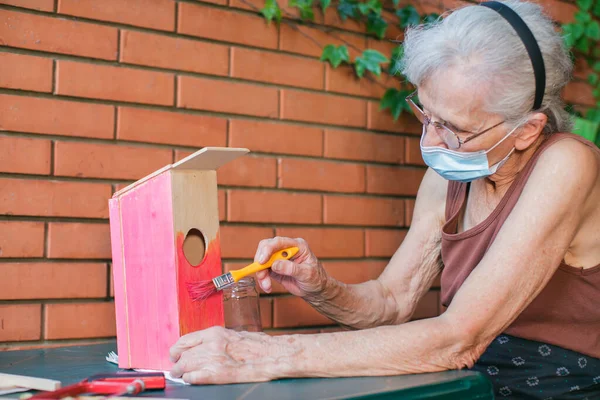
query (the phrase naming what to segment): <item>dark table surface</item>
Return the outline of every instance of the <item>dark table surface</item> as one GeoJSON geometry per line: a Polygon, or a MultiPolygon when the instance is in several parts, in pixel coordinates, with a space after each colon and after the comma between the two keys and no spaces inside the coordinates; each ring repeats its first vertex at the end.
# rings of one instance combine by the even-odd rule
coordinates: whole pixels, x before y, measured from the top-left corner
{"type": "MultiPolygon", "coordinates": [[[[286,379],[263,383],[220,385],[185,385],[168,381],[166,389],[162,391],[147,391],[137,397],[159,397],[197,399],[242,399],[246,400],[261,399],[357,399],[361,398],[378,399],[390,399],[394,398],[411,399],[433,398],[440,399],[493,399],[491,383],[483,376],[475,372],[467,371],[448,371],[448,372],[388,377],[377,377],[306,379],[286,379]]],[[[103,344],[45,349],[0,352],[0,372],[53,379],[61,381],[63,386],[80,381],[94,374],[123,371],[113,364],[104,359],[110,351],[116,351],[116,342],[103,344]]],[[[10,395],[0,396],[0,398],[18,398],[20,393],[10,395]]]]}

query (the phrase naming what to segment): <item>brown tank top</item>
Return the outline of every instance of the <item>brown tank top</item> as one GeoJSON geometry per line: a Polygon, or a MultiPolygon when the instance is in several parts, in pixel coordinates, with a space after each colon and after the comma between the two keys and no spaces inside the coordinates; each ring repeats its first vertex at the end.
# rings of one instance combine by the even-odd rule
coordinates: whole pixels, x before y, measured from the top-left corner
{"type": "MultiPolygon", "coordinates": [[[[510,335],[555,345],[585,354],[600,359],[600,265],[586,269],[574,267],[566,264],[563,260],[547,285],[530,304],[504,332],[510,335]]],[[[592,143],[576,135],[564,133],[551,136],[544,141],[517,177],[492,213],[481,223],[463,232],[457,233],[458,220],[461,210],[465,207],[468,188],[469,184],[453,181],[449,181],[446,203],[446,222],[442,229],[442,243],[441,250],[444,267],[441,278],[441,299],[443,306],[448,307],[459,288],[481,260],[514,207],[540,155],[550,146],[560,140],[567,138],[576,139],[600,152],[592,143]]]]}

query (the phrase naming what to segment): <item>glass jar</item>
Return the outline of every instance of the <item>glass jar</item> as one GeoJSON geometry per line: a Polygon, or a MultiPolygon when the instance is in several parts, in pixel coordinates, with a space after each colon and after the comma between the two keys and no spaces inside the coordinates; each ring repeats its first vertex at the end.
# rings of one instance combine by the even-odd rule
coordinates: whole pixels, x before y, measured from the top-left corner
{"type": "Polygon", "coordinates": [[[224,289],[223,292],[225,327],[237,331],[262,332],[259,297],[254,277],[244,277],[234,284],[224,289]]]}

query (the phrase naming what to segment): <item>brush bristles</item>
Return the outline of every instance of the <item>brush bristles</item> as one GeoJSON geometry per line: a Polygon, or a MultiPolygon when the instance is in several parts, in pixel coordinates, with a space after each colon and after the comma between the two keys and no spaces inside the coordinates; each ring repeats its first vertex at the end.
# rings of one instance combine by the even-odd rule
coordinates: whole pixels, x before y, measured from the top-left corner
{"type": "Polygon", "coordinates": [[[212,280],[204,280],[206,281],[193,282],[187,283],[188,292],[190,296],[193,301],[200,301],[204,300],[217,293],[217,289],[214,284],[212,280]]]}

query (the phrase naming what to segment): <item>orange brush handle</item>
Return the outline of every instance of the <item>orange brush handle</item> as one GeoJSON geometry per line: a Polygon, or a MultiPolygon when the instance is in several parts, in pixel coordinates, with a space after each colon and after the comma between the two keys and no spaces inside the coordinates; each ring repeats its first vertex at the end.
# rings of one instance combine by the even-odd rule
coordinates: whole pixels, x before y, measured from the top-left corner
{"type": "Polygon", "coordinates": [[[273,263],[277,260],[288,260],[299,252],[299,247],[291,247],[275,252],[265,264],[260,264],[255,262],[243,268],[238,270],[230,271],[231,274],[234,280],[237,282],[241,279],[247,276],[257,272],[271,267],[273,263]]]}

